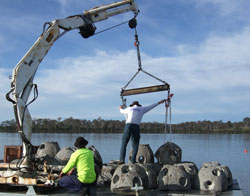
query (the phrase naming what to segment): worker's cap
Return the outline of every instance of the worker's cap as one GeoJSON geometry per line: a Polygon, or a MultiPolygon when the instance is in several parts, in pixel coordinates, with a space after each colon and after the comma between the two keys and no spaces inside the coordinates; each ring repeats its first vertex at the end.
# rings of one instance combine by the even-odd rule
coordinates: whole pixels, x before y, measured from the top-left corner
{"type": "Polygon", "coordinates": [[[141,106],[138,101],[135,101],[130,105],[131,107],[135,105],[140,106],[141,106]]]}
{"type": "Polygon", "coordinates": [[[75,147],[80,148],[85,148],[85,147],[88,143],[88,141],[83,137],[78,137],[75,142],[74,145],[75,147]]]}

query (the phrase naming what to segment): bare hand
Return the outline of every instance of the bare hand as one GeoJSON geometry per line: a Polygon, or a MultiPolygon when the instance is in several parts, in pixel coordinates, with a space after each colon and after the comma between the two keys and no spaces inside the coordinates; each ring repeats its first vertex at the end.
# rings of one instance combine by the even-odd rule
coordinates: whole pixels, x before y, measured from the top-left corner
{"type": "Polygon", "coordinates": [[[162,100],[157,103],[161,104],[165,102],[167,100],[165,99],[162,100]]]}
{"type": "Polygon", "coordinates": [[[72,168],[67,174],[67,175],[71,175],[74,170],[74,168],[72,168]]]}
{"type": "Polygon", "coordinates": [[[64,173],[62,171],[59,175],[59,179],[61,179],[63,177],[64,173]]]}

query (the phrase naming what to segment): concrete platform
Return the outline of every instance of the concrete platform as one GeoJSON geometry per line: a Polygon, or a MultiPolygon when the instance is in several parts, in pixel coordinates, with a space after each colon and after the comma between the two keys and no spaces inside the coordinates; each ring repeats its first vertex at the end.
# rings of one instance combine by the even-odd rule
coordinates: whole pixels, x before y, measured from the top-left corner
{"type": "MultiPolygon", "coordinates": [[[[224,192],[219,192],[215,193],[211,192],[204,192],[196,190],[182,191],[174,191],[176,192],[170,191],[161,191],[154,189],[155,190],[143,191],[138,191],[137,195],[145,196],[243,196],[242,190],[240,189],[240,185],[236,179],[234,179],[233,182],[232,190],[231,190],[224,192]]],[[[63,190],[60,190],[43,193],[36,193],[33,187],[31,185],[28,189],[24,190],[17,190],[21,188],[22,187],[17,187],[13,186],[12,188],[8,190],[4,190],[0,189],[0,196],[21,196],[25,195],[30,196],[83,196],[80,194],[72,193],[68,193],[63,190]]],[[[137,192],[131,192],[123,194],[115,194],[110,191],[109,188],[103,188],[97,187],[96,192],[96,196],[103,196],[132,195],[136,195],[137,192]]]]}

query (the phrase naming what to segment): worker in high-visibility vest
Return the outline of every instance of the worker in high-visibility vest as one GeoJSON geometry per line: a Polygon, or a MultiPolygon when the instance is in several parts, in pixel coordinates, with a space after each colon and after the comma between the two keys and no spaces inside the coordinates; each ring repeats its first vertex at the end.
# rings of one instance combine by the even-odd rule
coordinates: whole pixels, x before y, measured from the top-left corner
{"type": "Polygon", "coordinates": [[[65,188],[70,191],[75,192],[80,192],[82,188],[92,184],[96,182],[96,176],[94,162],[94,155],[92,151],[87,148],[85,148],[88,143],[86,139],[82,137],[78,137],[73,145],[78,149],[71,155],[70,159],[59,175],[60,181],[59,179],[59,184],[60,186],[65,188]],[[77,175],[73,175],[72,173],[75,168],[77,171],[77,175]]]}

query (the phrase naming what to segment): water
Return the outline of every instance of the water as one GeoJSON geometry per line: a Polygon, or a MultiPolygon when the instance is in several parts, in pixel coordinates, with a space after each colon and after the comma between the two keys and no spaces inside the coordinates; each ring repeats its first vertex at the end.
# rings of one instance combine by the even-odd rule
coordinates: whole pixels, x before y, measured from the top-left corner
{"type": "MultiPolygon", "coordinates": [[[[249,176],[250,170],[250,134],[241,134],[237,135],[229,134],[173,134],[171,137],[171,141],[181,147],[182,151],[182,161],[191,161],[195,163],[199,169],[203,162],[216,161],[228,166],[233,174],[233,178],[238,179],[243,190],[243,194],[246,196],[250,195],[250,180],[249,176]],[[249,153],[244,153],[245,149],[249,150],[249,153]]],[[[51,141],[57,141],[61,148],[68,146],[72,146],[76,137],[80,135],[85,137],[89,141],[89,145],[94,145],[101,155],[105,164],[110,161],[119,159],[119,153],[122,134],[32,134],[32,145],[38,145],[42,142],[51,141]]],[[[159,134],[141,134],[141,144],[149,144],[153,151],[154,152],[163,144],[170,139],[169,135],[159,134]]],[[[21,141],[18,134],[14,134],[0,133],[0,157],[3,157],[3,153],[4,145],[21,145],[21,141]]],[[[127,149],[127,156],[131,148],[131,143],[129,143],[127,149]]]]}

